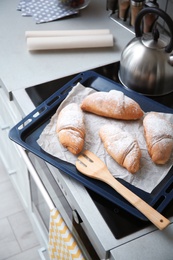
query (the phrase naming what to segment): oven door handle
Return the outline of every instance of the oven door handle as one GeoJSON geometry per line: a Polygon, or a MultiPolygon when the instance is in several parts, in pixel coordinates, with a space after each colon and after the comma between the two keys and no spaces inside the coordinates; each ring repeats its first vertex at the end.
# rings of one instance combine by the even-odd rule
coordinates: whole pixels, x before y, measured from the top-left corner
{"type": "Polygon", "coordinates": [[[34,180],[41,193],[45,200],[50,210],[52,210],[56,207],[55,206],[47,191],[44,186],[40,178],[34,168],[32,164],[25,151],[21,146],[17,145],[17,149],[18,148],[20,153],[26,164],[28,169],[34,180]]]}

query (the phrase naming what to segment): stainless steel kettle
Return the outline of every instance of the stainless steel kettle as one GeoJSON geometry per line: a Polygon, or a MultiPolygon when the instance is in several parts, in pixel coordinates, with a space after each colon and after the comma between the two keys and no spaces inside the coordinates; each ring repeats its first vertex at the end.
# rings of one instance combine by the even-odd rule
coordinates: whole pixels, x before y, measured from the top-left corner
{"type": "Polygon", "coordinates": [[[136,37],[131,40],[122,52],[121,57],[120,63],[119,78],[122,84],[129,89],[133,90],[142,94],[150,96],[157,96],[167,94],[173,91],[173,52],[172,54],[173,46],[173,22],[169,15],[162,10],[158,8],[154,8],[148,7],[149,8],[142,9],[136,18],[134,30],[135,30],[136,37]],[[151,33],[143,34],[141,27],[142,18],[148,13],[152,13],[157,15],[163,19],[166,23],[169,29],[170,37],[164,35],[159,33],[158,29],[154,27],[151,33]]]}

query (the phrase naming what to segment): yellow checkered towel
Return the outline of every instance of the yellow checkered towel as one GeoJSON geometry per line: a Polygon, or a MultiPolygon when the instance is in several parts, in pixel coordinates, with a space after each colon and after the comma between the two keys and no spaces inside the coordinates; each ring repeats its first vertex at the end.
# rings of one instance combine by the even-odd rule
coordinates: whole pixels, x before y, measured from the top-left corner
{"type": "Polygon", "coordinates": [[[49,234],[49,243],[48,248],[50,260],[85,260],[77,244],[69,230],[59,212],[55,207],[54,209],[50,211],[50,215],[49,234]]]}

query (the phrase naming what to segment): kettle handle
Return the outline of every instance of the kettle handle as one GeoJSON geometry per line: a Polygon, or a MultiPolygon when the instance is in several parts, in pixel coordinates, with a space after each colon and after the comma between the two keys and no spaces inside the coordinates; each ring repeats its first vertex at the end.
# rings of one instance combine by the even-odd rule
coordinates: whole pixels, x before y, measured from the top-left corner
{"type": "Polygon", "coordinates": [[[165,12],[159,8],[151,7],[147,7],[143,9],[138,13],[138,14],[136,18],[135,25],[134,27],[135,31],[136,37],[141,37],[143,33],[142,32],[140,26],[143,16],[144,16],[149,13],[152,13],[157,15],[161,17],[166,23],[170,31],[171,37],[169,44],[165,47],[165,51],[168,53],[170,53],[173,49],[173,22],[170,16],[165,12]]]}

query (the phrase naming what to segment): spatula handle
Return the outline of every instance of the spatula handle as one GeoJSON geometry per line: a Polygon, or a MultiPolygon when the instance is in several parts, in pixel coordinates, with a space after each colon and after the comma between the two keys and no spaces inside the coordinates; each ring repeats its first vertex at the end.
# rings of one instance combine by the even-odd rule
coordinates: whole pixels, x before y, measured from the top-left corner
{"type": "Polygon", "coordinates": [[[130,190],[123,185],[118,181],[111,175],[110,175],[103,179],[103,181],[110,185],[113,188],[129,202],[142,213],[158,228],[161,230],[162,230],[167,227],[170,223],[170,221],[153,208],[143,200],[130,190]]]}

